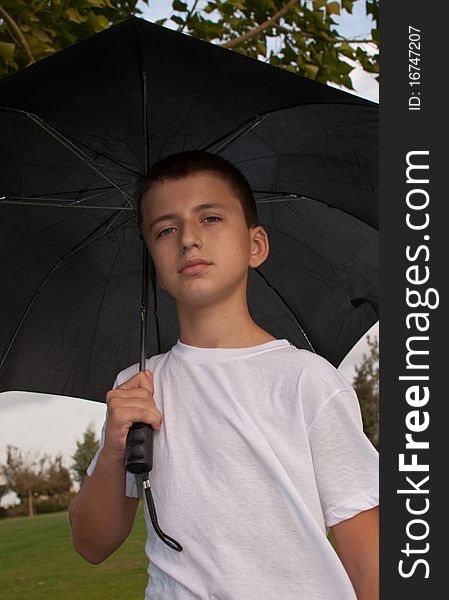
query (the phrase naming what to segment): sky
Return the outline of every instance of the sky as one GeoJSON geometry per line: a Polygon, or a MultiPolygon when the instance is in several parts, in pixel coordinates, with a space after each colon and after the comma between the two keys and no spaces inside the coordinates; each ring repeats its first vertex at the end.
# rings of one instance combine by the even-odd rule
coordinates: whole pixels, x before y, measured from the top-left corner
{"type": "MultiPolygon", "coordinates": [[[[26,452],[37,454],[47,453],[53,456],[61,451],[65,466],[69,467],[72,461],[71,457],[76,449],[76,441],[82,439],[83,432],[91,424],[99,437],[105,414],[105,405],[81,399],[22,392],[5,392],[0,394],[0,464],[6,460],[6,446],[11,443],[26,452]]],[[[346,35],[356,37],[370,33],[370,22],[364,15],[364,2],[355,2],[353,16],[342,15],[340,19],[339,30],[346,35]]],[[[355,70],[351,75],[357,95],[378,102],[379,86],[374,78],[360,70],[355,70]]],[[[364,336],[342,362],[339,369],[351,383],[354,373],[354,365],[361,363],[364,353],[368,353],[368,347],[364,336]]],[[[165,16],[172,2],[167,0],[154,0],[148,10],[143,3],[139,3],[144,12],[143,17],[150,21],[154,21],[165,16]]],[[[377,322],[368,333],[379,336],[379,328],[377,322]]]]}

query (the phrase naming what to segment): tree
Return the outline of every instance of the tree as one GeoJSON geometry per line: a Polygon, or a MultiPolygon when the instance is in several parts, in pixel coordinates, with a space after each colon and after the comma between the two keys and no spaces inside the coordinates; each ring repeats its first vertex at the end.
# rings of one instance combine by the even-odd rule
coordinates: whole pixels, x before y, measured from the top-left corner
{"type": "Polygon", "coordinates": [[[53,461],[50,461],[46,469],[44,482],[46,496],[56,496],[70,492],[72,485],[72,479],[69,470],[62,464],[63,458],[61,453],[58,453],[53,461]]]}
{"type": "Polygon", "coordinates": [[[60,506],[59,497],[66,495],[70,492],[72,485],[69,471],[62,464],[62,457],[60,453],[53,459],[47,454],[40,456],[35,453],[25,453],[15,446],[7,445],[7,461],[1,469],[5,478],[8,491],[14,491],[22,503],[28,503],[28,516],[34,516],[37,500],[41,497],[52,498],[54,503],[60,506]]]}
{"type": "Polygon", "coordinates": [[[7,449],[7,458],[6,463],[2,468],[6,481],[8,491],[14,491],[17,495],[21,503],[28,502],[28,516],[34,516],[34,501],[37,496],[44,493],[44,465],[46,458],[33,457],[30,453],[25,454],[16,447],[8,444],[7,449]]]}
{"type": "MultiPolygon", "coordinates": [[[[139,0],[0,0],[0,76],[16,71],[43,58],[92,35],[108,27],[112,24],[118,23],[133,14],[142,14],[136,6],[139,0]]],[[[141,0],[144,4],[149,2],[141,0]]]]}
{"type": "Polygon", "coordinates": [[[3,474],[1,468],[0,471],[0,501],[4,495],[8,492],[7,483],[6,479],[3,474]]]}
{"type": "Polygon", "coordinates": [[[100,443],[91,424],[90,424],[84,433],[82,441],[77,440],[77,445],[76,450],[72,458],[73,460],[71,468],[74,473],[74,479],[82,486],[86,476],[86,470],[99,447],[100,443]]]}
{"type": "Polygon", "coordinates": [[[369,73],[377,74],[379,69],[378,32],[379,0],[201,0],[190,0],[189,5],[181,0],[173,0],[172,5],[173,14],[156,22],[163,25],[170,21],[178,25],[179,31],[265,61],[324,83],[333,82],[353,90],[349,74],[353,69],[345,59],[353,61],[369,73]],[[344,11],[351,14],[356,1],[364,1],[366,14],[371,16],[374,26],[368,37],[351,40],[338,34],[334,17],[344,11]],[[281,47],[275,51],[269,48],[269,41],[276,39],[281,47]]]}
{"type": "MultiPolygon", "coordinates": [[[[353,89],[349,75],[353,68],[347,61],[360,65],[367,72],[377,74],[379,69],[378,0],[189,0],[172,0],[172,5],[166,17],[156,22],[162,25],[174,25],[179,31],[303,75],[323,83],[332,82],[353,89]],[[343,12],[352,13],[354,2],[364,2],[366,14],[372,16],[373,26],[369,35],[350,40],[337,32],[335,17],[343,12]],[[274,50],[269,44],[274,40],[279,47],[274,50]]],[[[132,14],[142,14],[137,1],[93,0],[3,0],[0,6],[0,76],[14,71],[122,20],[132,14]]],[[[148,0],[141,0],[141,4],[148,4],[148,0]]]]}
{"type": "Polygon", "coordinates": [[[364,354],[361,365],[355,367],[356,374],[353,380],[352,384],[357,394],[361,409],[364,426],[364,431],[374,446],[378,449],[379,439],[379,351],[378,340],[376,336],[372,339],[367,335],[367,341],[370,351],[368,355],[364,354]]]}

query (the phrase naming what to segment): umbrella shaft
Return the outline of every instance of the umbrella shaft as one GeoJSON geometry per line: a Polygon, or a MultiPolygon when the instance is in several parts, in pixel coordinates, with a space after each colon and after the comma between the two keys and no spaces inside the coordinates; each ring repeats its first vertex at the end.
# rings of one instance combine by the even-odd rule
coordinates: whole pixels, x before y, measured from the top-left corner
{"type": "Polygon", "coordinates": [[[142,242],[143,246],[142,261],[142,279],[141,302],[141,326],[140,349],[140,371],[144,371],[146,366],[146,335],[147,329],[148,295],[148,251],[144,242],[142,242]]]}

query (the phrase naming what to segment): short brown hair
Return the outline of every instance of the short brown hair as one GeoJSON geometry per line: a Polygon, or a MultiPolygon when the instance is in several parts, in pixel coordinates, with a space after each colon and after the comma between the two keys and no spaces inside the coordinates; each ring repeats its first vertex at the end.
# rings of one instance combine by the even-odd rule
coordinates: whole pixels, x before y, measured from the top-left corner
{"type": "Polygon", "coordinates": [[[210,172],[227,182],[235,195],[240,201],[248,228],[258,225],[256,202],[250,186],[247,180],[237,167],[219,155],[199,150],[185,151],[170,155],[162,159],[153,165],[142,182],[141,192],[138,204],[138,225],[140,231],[142,224],[142,202],[145,195],[150,189],[153,183],[179,179],[201,172],[210,172]]]}

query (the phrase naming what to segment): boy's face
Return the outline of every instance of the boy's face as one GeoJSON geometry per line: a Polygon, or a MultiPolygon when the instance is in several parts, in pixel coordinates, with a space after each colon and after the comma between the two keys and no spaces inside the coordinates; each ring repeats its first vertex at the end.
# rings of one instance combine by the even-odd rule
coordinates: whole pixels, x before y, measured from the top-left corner
{"type": "Polygon", "coordinates": [[[142,210],[142,231],[156,268],[159,284],[184,306],[207,306],[239,293],[246,294],[248,267],[256,267],[263,262],[268,254],[268,240],[265,231],[259,226],[248,229],[241,204],[226,181],[209,172],[200,172],[181,179],[155,183],[143,199],[142,210]],[[188,261],[203,261],[195,265],[188,261]]]}

